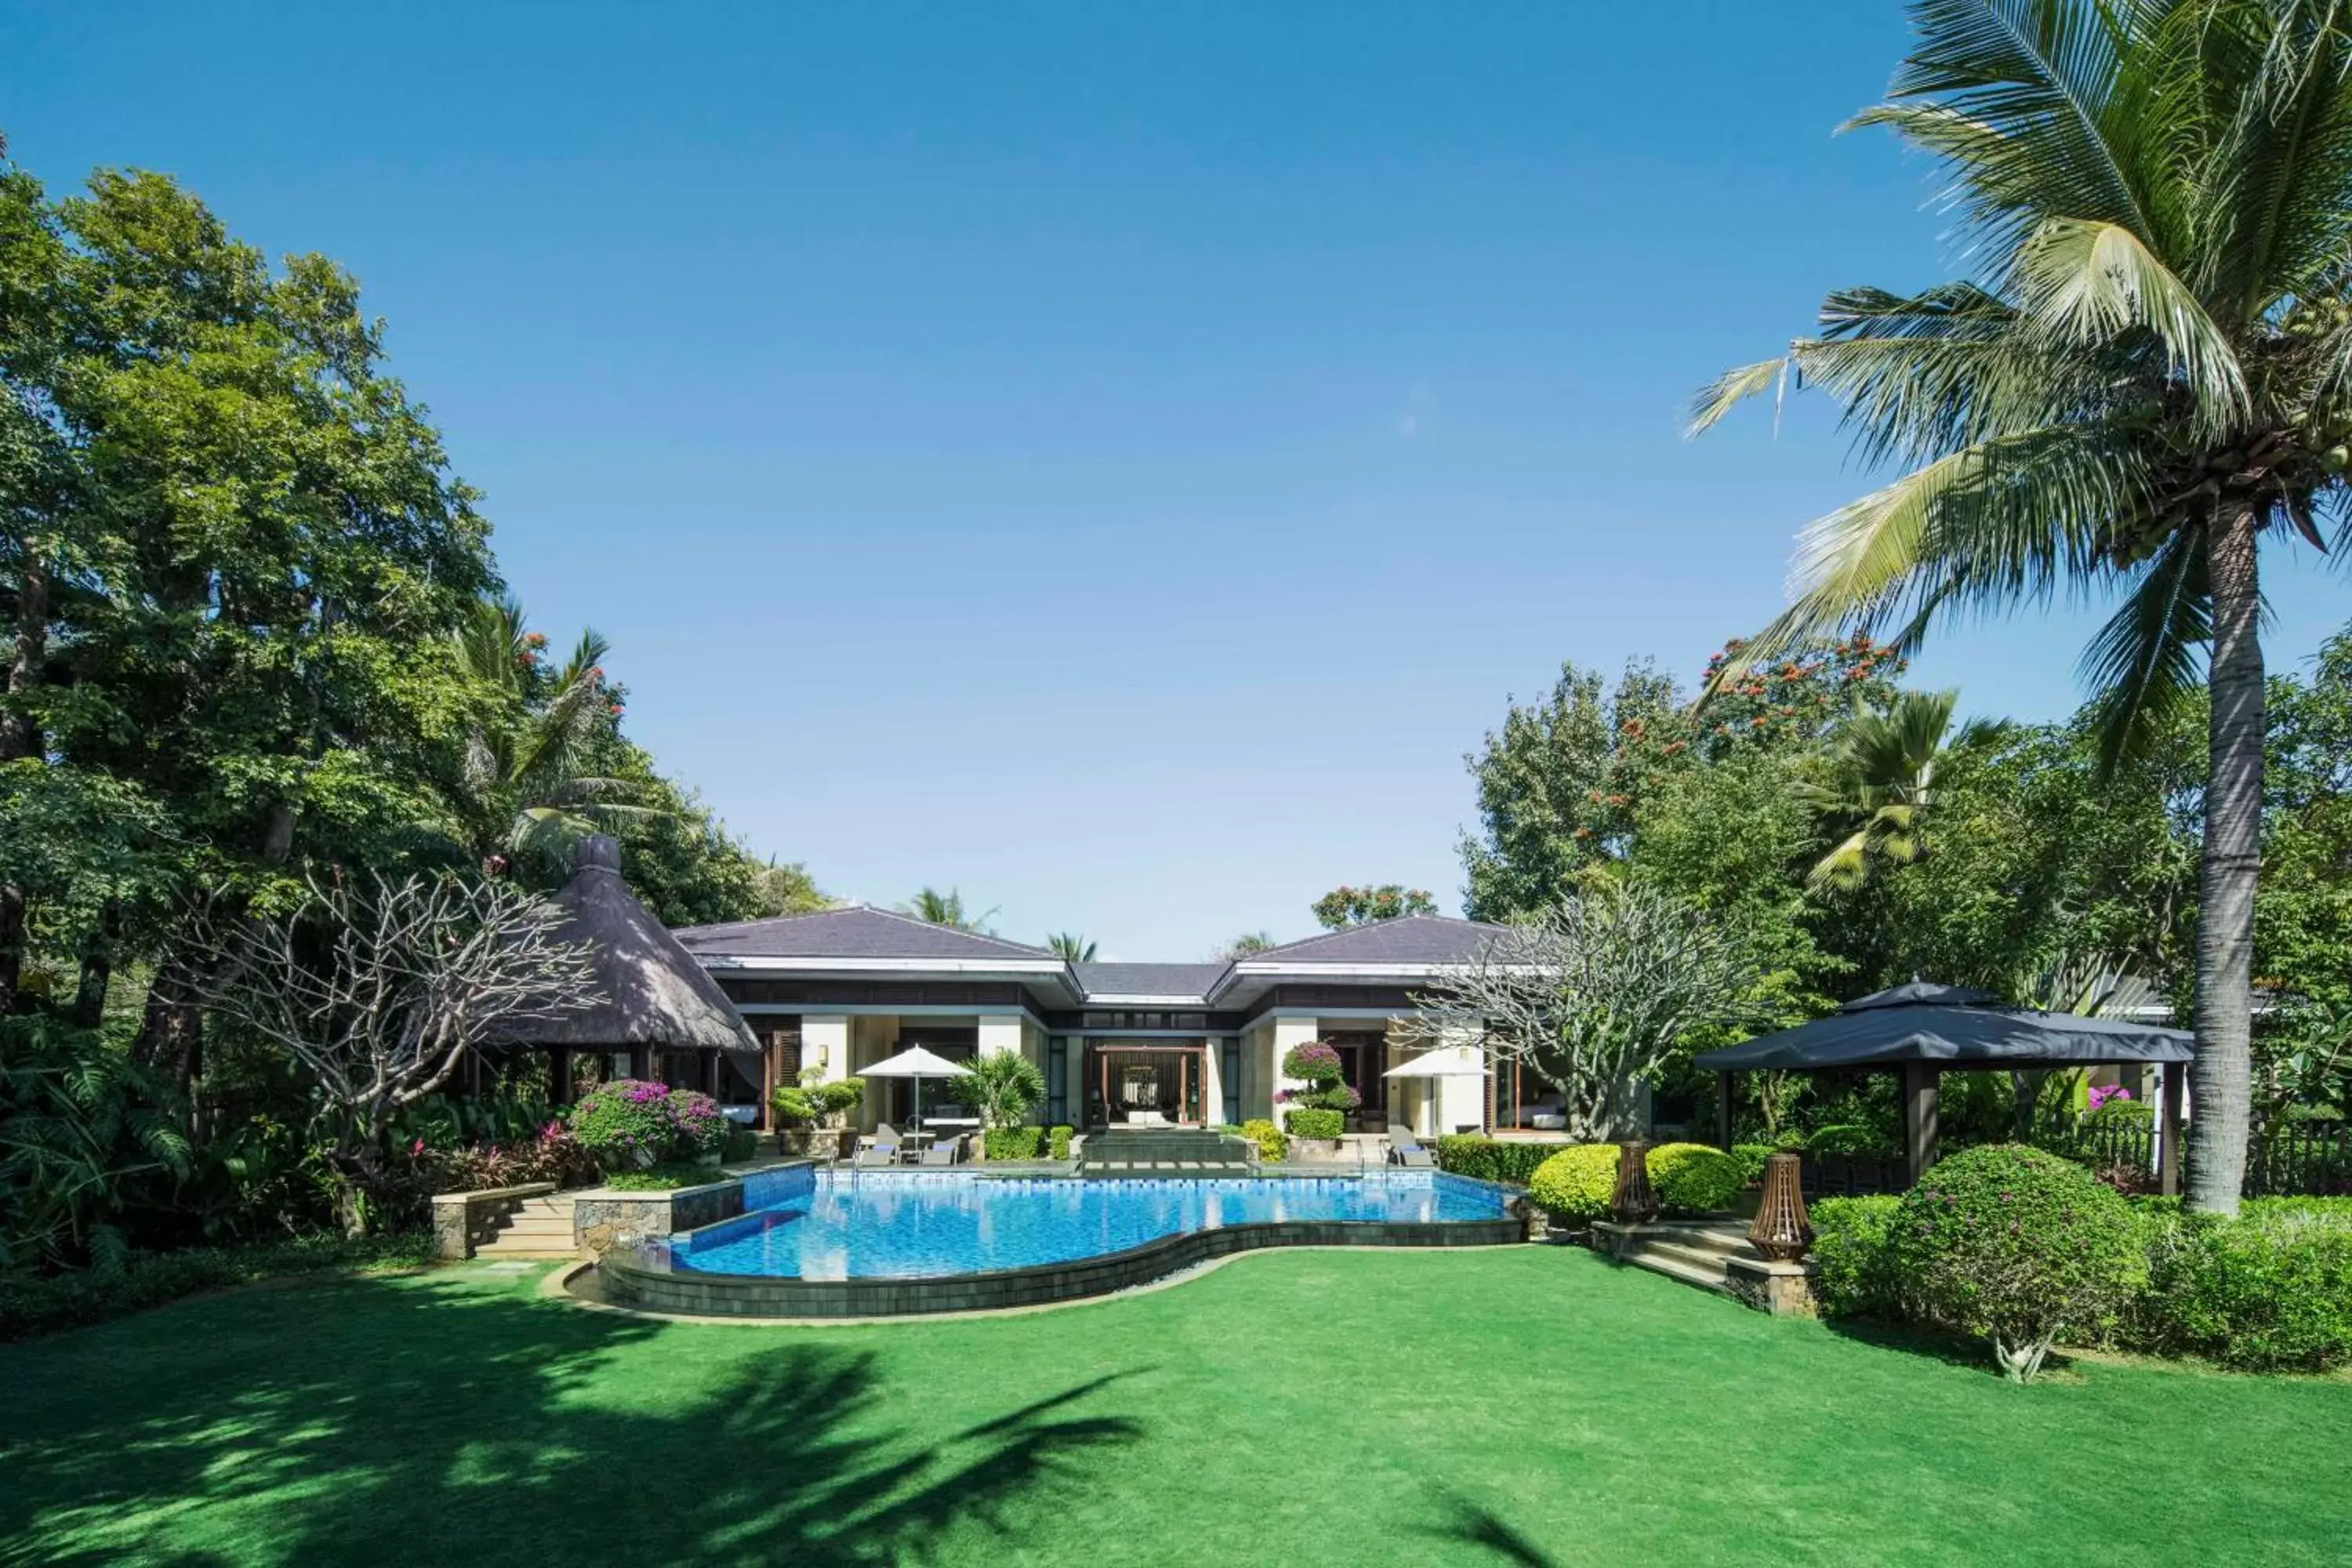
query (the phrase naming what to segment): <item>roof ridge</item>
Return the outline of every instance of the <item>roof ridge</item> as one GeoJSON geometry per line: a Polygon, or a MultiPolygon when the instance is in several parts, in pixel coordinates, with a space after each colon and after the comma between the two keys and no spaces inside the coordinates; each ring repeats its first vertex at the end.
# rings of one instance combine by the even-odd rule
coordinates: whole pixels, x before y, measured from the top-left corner
{"type": "Polygon", "coordinates": [[[931,921],[904,910],[861,904],[854,907],[935,931],[944,931],[979,941],[992,942],[1034,955],[1056,958],[1060,956],[1047,948],[1033,946],[998,936],[941,922],[931,921]]]}
{"type": "Polygon", "coordinates": [[[1492,923],[1463,918],[1417,912],[1353,924],[1289,942],[1235,956],[1233,962],[1236,963],[1253,962],[1272,955],[1292,952],[1299,949],[1356,934],[1368,930],[1415,921],[1430,921],[1492,928],[1492,923]]]}

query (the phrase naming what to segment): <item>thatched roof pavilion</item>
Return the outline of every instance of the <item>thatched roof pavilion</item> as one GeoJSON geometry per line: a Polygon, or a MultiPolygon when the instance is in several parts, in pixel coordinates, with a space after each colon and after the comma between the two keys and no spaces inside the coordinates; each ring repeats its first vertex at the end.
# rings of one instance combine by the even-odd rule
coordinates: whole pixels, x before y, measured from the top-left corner
{"type": "Polygon", "coordinates": [[[556,1098],[570,1099],[572,1052],[628,1053],[634,1076],[651,1077],[655,1051],[697,1054],[697,1084],[707,1092],[716,1091],[718,1058],[722,1052],[759,1056],[761,1047],[719,984],[637,899],[620,876],[618,843],[607,835],[584,837],[576,847],[574,875],[550,900],[570,917],[561,939],[585,944],[601,994],[592,1006],[562,1014],[535,1027],[527,1044],[552,1050],[556,1098]]]}

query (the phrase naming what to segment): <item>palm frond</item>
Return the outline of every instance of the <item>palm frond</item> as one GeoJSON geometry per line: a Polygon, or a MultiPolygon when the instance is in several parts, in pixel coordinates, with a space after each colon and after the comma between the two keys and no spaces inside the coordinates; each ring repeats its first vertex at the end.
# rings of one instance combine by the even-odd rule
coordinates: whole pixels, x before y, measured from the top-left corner
{"type": "Polygon", "coordinates": [[[2150,742],[2197,691],[2202,661],[2199,651],[2211,637],[2211,605],[2203,535],[2196,531],[2182,531],[2140,569],[2137,584],[2085,649],[2081,667],[2083,679],[2099,695],[2094,721],[2101,769],[2107,775],[2145,753],[2150,742]]]}
{"type": "Polygon", "coordinates": [[[2011,272],[2024,313],[2037,331],[2059,342],[2092,347],[2137,328],[2150,331],[2164,347],[2171,368],[2192,396],[2200,423],[2209,433],[2226,431],[2242,419],[2249,408],[2246,377],[2231,342],[2195,295],[2132,231],[2117,224],[2055,216],[2039,224],[2016,254],[2011,272]]]}
{"type": "Polygon", "coordinates": [[[1791,360],[1787,356],[1780,356],[1728,371],[1701,391],[1695,399],[1685,430],[1686,436],[1696,437],[1720,421],[1737,405],[1769,390],[1775,394],[1776,409],[1784,392],[1791,360]]]}

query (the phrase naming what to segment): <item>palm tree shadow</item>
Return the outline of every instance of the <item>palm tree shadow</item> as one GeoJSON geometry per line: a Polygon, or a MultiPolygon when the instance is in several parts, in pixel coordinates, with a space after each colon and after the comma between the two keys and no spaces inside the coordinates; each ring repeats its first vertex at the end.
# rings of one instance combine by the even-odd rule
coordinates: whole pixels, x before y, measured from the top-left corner
{"type": "Polygon", "coordinates": [[[1521,1568],[1558,1568],[1558,1561],[1486,1507],[1449,1492],[1441,1495],[1449,1517],[1441,1524],[1420,1527],[1420,1532],[1444,1540],[1475,1546],[1521,1568]]]}
{"type": "Polygon", "coordinates": [[[286,1310],[268,1301],[145,1339],[129,1366],[89,1364],[89,1388],[47,1403],[0,1475],[0,1561],[80,1565],[140,1559],[189,1568],[243,1560],[244,1551],[217,1549],[215,1532],[240,1522],[267,1531],[267,1556],[304,1564],[383,1561],[545,1563],[567,1562],[860,1563],[924,1562],[949,1538],[1017,1530],[1020,1500],[1057,1481],[1075,1482],[1088,1451],[1134,1443],[1144,1428],[1123,1415],[1077,1414],[1071,1408],[1127,1373],[1083,1382],[1004,1414],[933,1433],[906,1420],[904,1394],[884,1403],[874,1352],[788,1341],[747,1360],[718,1385],[682,1376],[676,1398],[646,1397],[663,1373],[655,1338],[667,1327],[459,1285],[360,1281],[335,1286],[333,1303],[286,1310]],[[109,1399],[100,1390],[113,1377],[173,1376],[148,1360],[186,1359],[165,1398],[109,1399]],[[625,1374],[614,1375],[614,1352],[635,1348],[625,1374]]]}

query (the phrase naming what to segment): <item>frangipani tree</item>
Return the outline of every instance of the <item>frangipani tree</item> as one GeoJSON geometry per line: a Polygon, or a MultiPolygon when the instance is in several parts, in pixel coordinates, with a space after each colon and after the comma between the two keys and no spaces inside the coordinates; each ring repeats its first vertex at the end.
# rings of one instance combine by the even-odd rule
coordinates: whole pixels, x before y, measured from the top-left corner
{"type": "Polygon", "coordinates": [[[2248,1122],[2252,918],[2263,794],[2262,547],[2298,540],[2318,549],[2343,513],[2352,451],[2352,26],[2342,0],[1914,0],[1917,41],[1883,103],[1853,122],[1887,128],[1943,163],[1969,276],[1915,292],[1850,288],[1827,298],[1820,334],[1724,376],[1698,398],[1693,428],[1705,429],[1746,397],[1811,384],[1838,401],[1863,459],[1897,468],[1899,478],[1812,523],[1801,536],[1789,607],[1748,648],[1752,658],[1842,630],[1895,627],[1907,647],[1944,618],[2074,595],[2116,602],[2084,660],[2105,698],[2104,747],[2111,761],[2126,756],[2204,683],[2210,696],[2197,971],[2191,1207],[2235,1210],[2248,1122]]]}
{"type": "Polygon", "coordinates": [[[1482,1039],[1494,1057],[1516,1063],[1560,1090],[1569,1134],[1578,1142],[1607,1141],[1633,1129],[1639,1084],[1654,1076],[1685,1037],[1746,1023],[1760,969],[1741,935],[1680,900],[1639,881],[1597,877],[1589,886],[1555,901],[1524,922],[1506,927],[1481,942],[1469,961],[1416,996],[1411,1032],[1434,1045],[1482,1039]]]}

